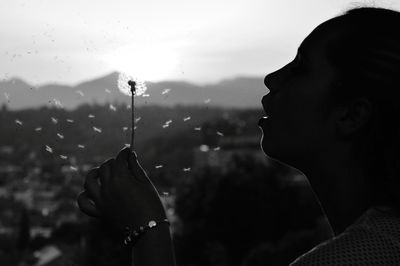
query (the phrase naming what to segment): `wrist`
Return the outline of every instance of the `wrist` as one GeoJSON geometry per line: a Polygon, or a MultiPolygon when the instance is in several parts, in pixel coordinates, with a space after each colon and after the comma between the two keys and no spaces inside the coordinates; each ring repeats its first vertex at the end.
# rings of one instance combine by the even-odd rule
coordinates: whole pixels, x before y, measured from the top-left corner
{"type": "Polygon", "coordinates": [[[170,224],[168,220],[169,219],[163,218],[165,219],[155,219],[149,220],[149,221],[138,226],[126,226],[125,229],[125,237],[123,241],[126,246],[133,245],[134,245],[142,238],[147,234],[152,231],[162,228],[163,225],[167,227],[169,230],[169,226],[170,224]]]}

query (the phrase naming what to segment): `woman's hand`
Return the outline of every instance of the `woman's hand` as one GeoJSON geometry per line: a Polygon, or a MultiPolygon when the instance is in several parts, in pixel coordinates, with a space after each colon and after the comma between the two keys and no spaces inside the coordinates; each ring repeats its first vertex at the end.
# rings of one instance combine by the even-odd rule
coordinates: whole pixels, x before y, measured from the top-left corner
{"type": "Polygon", "coordinates": [[[138,162],[135,154],[131,152],[129,148],[122,149],[115,159],[111,159],[103,163],[100,167],[90,170],[86,177],[84,185],[84,191],[79,194],[78,199],[78,205],[81,211],[90,216],[95,217],[102,218],[122,229],[126,226],[131,226],[136,227],[147,224],[151,220],[162,220],[166,218],[164,209],[157,191],[145,172],[141,167],[138,162]]]}

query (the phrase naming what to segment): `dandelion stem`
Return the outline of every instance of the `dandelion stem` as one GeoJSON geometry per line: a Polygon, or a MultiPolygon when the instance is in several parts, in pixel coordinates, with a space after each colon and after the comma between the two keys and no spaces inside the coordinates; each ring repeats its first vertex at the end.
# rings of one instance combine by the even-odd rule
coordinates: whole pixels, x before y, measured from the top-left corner
{"type": "Polygon", "coordinates": [[[134,140],[135,130],[135,126],[134,105],[134,97],[136,90],[136,82],[131,80],[129,80],[128,82],[128,86],[129,84],[131,88],[131,94],[132,92],[131,99],[132,104],[131,102],[132,121],[131,138],[131,142],[130,147],[131,151],[134,151],[134,140]]]}

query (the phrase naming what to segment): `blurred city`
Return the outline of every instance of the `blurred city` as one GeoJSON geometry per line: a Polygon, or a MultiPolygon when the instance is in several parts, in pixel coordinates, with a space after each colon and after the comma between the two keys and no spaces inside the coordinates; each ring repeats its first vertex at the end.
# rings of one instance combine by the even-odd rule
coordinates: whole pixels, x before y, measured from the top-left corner
{"type": "MultiPolygon", "coordinates": [[[[213,97],[202,99],[198,104],[186,105],[163,105],[149,102],[158,95],[162,97],[160,101],[174,101],[174,87],[153,87],[148,90],[150,97],[141,97],[135,110],[135,148],[139,160],[158,190],[170,219],[178,265],[241,265],[286,265],[321,241],[330,236],[330,230],[306,180],[301,174],[266,157],[260,148],[261,132],[257,125],[258,120],[263,114],[262,108],[232,108],[213,105],[213,97]]],[[[0,147],[0,265],[97,265],[130,265],[130,251],[122,246],[123,234],[101,221],[86,216],[77,208],[76,197],[83,188],[84,178],[89,169],[116,155],[130,141],[131,125],[131,112],[128,97],[122,101],[106,98],[67,109],[60,100],[48,98],[47,105],[22,109],[10,109],[20,90],[40,92],[43,88],[17,87],[19,81],[3,82],[4,100],[0,113],[1,130],[0,147]]],[[[89,89],[82,88],[78,94],[74,89],[70,93],[82,98],[88,97],[89,89]]],[[[110,92],[97,84],[100,94],[110,96],[110,92]]]]}

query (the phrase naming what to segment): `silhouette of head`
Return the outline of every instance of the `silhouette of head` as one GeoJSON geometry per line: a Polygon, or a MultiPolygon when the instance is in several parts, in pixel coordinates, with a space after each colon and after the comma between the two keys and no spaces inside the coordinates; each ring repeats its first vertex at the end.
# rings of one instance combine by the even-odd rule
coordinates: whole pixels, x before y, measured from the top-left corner
{"type": "Polygon", "coordinates": [[[300,45],[295,60],[265,77],[265,84],[270,91],[261,101],[269,119],[260,119],[260,126],[263,131],[262,148],[267,155],[304,171],[320,163],[327,163],[326,167],[335,167],[335,158],[330,157],[334,151],[336,156],[346,156],[355,165],[362,167],[368,175],[366,185],[377,190],[376,200],[396,200],[393,193],[386,192],[400,188],[400,57],[400,12],[379,8],[371,8],[363,7],[349,10],[344,14],[324,22],[311,32],[300,45]]]}

